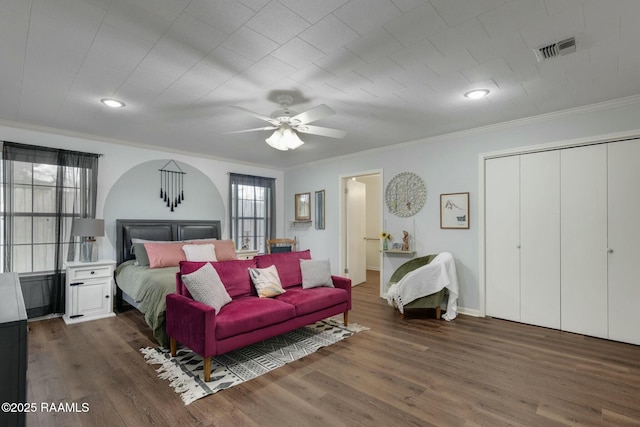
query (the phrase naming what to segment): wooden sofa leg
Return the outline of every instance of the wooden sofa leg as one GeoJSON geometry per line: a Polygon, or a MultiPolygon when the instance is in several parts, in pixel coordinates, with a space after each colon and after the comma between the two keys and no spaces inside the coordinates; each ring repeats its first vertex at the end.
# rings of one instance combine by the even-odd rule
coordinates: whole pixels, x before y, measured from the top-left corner
{"type": "Polygon", "coordinates": [[[204,359],[203,371],[204,369],[204,381],[209,383],[210,379],[211,367],[211,359],[212,358],[208,357],[204,359]]]}
{"type": "Polygon", "coordinates": [[[174,357],[176,356],[177,350],[177,342],[175,338],[171,337],[170,338],[170,348],[171,356],[174,357]]]}
{"type": "Polygon", "coordinates": [[[343,315],[343,320],[344,326],[348,326],[348,311],[345,311],[343,315]]]}
{"type": "Polygon", "coordinates": [[[438,306],[436,308],[436,319],[440,319],[441,317],[441,308],[442,307],[438,306]]]}

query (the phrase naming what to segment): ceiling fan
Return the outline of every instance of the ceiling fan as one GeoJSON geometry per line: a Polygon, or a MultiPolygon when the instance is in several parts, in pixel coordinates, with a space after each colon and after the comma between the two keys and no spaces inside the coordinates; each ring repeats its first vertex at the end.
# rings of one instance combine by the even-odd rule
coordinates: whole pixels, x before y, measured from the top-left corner
{"type": "Polygon", "coordinates": [[[308,124],[336,113],[324,103],[301,113],[297,113],[289,109],[289,107],[293,101],[293,97],[289,95],[279,95],[276,101],[280,104],[281,109],[275,111],[268,117],[239,106],[230,106],[233,108],[242,111],[271,124],[268,126],[236,131],[224,132],[230,134],[268,130],[274,130],[273,134],[265,140],[269,145],[276,149],[284,151],[297,148],[304,143],[298,136],[297,132],[317,135],[334,138],[342,138],[346,135],[345,131],[312,125],[308,124]]]}

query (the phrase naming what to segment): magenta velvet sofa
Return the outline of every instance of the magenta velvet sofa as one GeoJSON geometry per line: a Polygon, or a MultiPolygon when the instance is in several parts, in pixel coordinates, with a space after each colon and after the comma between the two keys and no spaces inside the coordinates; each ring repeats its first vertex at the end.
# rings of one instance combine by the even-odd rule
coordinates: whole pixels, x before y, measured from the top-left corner
{"type": "Polygon", "coordinates": [[[210,358],[298,328],[343,312],[345,326],[348,322],[348,312],[351,308],[351,279],[332,275],[333,287],[322,287],[303,289],[300,259],[311,259],[310,250],[259,255],[250,260],[237,260],[212,263],[232,300],[218,312],[212,307],[193,300],[181,278],[181,274],[188,274],[199,269],[205,262],[181,262],[180,271],[176,276],[176,293],[166,297],[166,332],[170,339],[171,355],[176,356],[177,342],[188,348],[204,358],[204,381],[210,381],[210,358]],[[273,298],[259,298],[251,281],[248,268],[265,268],[275,264],[283,288],[287,291],[273,298]]]}

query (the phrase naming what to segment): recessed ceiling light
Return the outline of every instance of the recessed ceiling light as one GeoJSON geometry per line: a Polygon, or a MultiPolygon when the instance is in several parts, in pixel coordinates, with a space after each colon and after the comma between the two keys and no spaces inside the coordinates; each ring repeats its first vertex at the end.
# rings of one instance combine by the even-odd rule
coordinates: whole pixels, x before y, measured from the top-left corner
{"type": "Polygon", "coordinates": [[[487,95],[490,91],[487,89],[479,89],[477,90],[473,90],[468,92],[464,94],[464,96],[470,99],[478,99],[483,97],[487,95]]]}
{"type": "Polygon", "coordinates": [[[101,102],[106,105],[113,108],[117,108],[124,107],[125,105],[125,103],[121,101],[113,99],[105,98],[106,99],[101,99],[101,102]]]}

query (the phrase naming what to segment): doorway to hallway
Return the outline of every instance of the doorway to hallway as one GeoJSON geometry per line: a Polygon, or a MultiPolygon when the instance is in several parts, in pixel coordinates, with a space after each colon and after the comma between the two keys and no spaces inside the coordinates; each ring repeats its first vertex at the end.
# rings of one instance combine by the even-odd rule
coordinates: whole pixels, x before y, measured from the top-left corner
{"type": "Polygon", "coordinates": [[[341,274],[351,279],[353,286],[368,282],[369,271],[375,271],[378,282],[382,276],[380,241],[380,233],[382,229],[382,170],[376,170],[340,177],[341,196],[340,247],[341,274]]]}

